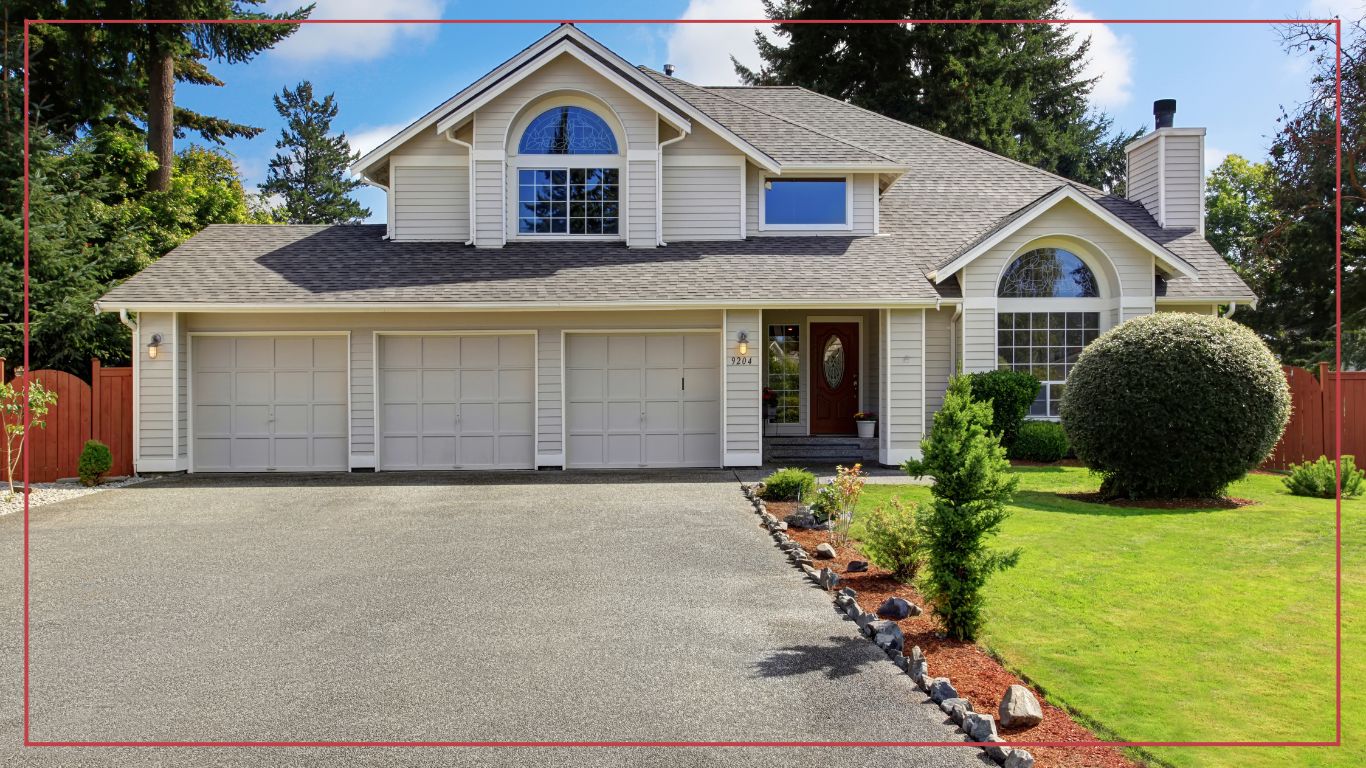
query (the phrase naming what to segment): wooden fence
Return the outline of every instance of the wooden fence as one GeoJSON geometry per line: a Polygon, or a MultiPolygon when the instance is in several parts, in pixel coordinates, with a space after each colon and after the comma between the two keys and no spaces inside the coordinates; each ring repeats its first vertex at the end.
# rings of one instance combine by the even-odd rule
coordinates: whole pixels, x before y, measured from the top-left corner
{"type": "MultiPolygon", "coordinates": [[[[128,367],[103,367],[98,360],[92,360],[90,385],[70,373],[53,370],[36,370],[31,373],[32,378],[57,395],[57,400],[45,418],[46,426],[29,433],[26,450],[29,454],[30,482],[45,482],[76,476],[80,452],[88,439],[99,440],[110,447],[113,460],[110,476],[128,475],[133,472],[132,451],[132,369],[128,367]]],[[[0,357],[0,370],[5,362],[0,357]]]]}
{"type": "Polygon", "coordinates": [[[1291,464],[1314,460],[1321,456],[1334,457],[1334,378],[1339,376],[1342,393],[1342,454],[1355,456],[1366,463],[1366,372],[1345,372],[1333,374],[1326,363],[1319,366],[1317,376],[1303,368],[1288,366],[1284,369],[1291,390],[1293,413],[1284,435],[1271,456],[1262,466],[1269,469],[1288,469],[1291,464]]]}

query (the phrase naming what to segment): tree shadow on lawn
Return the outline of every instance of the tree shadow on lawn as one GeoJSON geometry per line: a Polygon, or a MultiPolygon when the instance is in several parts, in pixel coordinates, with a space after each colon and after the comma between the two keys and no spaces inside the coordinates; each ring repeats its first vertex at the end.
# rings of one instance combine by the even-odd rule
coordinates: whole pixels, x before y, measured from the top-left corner
{"type": "MultiPolygon", "coordinates": [[[[1113,517],[1143,517],[1159,515],[1194,515],[1230,511],[1230,508],[1209,507],[1205,508],[1174,508],[1119,506],[1108,504],[1088,502],[1070,498],[1054,492],[1034,491],[1017,491],[1011,506],[1041,512],[1113,517]]],[[[1255,504],[1239,509],[1253,509],[1263,505],[1255,504]]]]}
{"type": "Polygon", "coordinates": [[[816,672],[822,673],[829,679],[839,679],[858,674],[867,666],[886,662],[886,656],[880,652],[873,654],[868,651],[873,647],[864,637],[830,636],[827,644],[809,644],[793,645],[773,650],[769,657],[754,663],[758,677],[787,677],[816,672]]]}

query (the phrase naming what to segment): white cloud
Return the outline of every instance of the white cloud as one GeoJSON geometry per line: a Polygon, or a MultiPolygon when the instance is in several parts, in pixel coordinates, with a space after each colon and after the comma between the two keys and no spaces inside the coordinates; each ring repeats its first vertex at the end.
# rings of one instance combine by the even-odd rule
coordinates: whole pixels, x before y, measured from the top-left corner
{"type": "MultiPolygon", "coordinates": [[[[269,55],[293,62],[328,60],[370,61],[388,54],[396,45],[427,42],[435,38],[438,25],[389,23],[385,24],[305,24],[295,33],[276,46],[269,55]]],[[[318,3],[310,19],[422,19],[441,18],[446,0],[325,0],[318,3]]],[[[273,0],[265,6],[273,13],[299,5],[293,0],[273,0]]]]}
{"type": "MultiPolygon", "coordinates": [[[[754,41],[755,30],[769,31],[772,25],[732,24],[682,24],[673,26],[667,38],[667,62],[677,66],[677,77],[701,85],[727,85],[740,83],[731,62],[731,55],[749,68],[757,68],[761,62],[754,41]]],[[[680,18],[690,19],[763,18],[765,14],[761,0],[691,0],[680,18]]],[[[650,66],[659,70],[664,62],[650,62],[650,66]]]]}
{"type": "MultiPolygon", "coordinates": [[[[1103,109],[1110,109],[1128,104],[1132,96],[1131,89],[1133,83],[1132,70],[1134,57],[1132,39],[1118,34],[1107,25],[1095,24],[1067,25],[1068,30],[1075,33],[1078,42],[1089,38],[1091,42],[1082,76],[1089,78],[1098,78],[1092,93],[1092,103],[1103,109]]],[[[1076,19],[1095,19],[1095,15],[1078,8],[1074,2],[1065,2],[1060,17],[1076,19]]]]}
{"type": "Polygon", "coordinates": [[[359,152],[362,156],[379,146],[409,125],[411,121],[407,122],[379,125],[352,132],[347,132],[347,137],[352,152],[359,152]]]}
{"type": "Polygon", "coordinates": [[[1204,155],[1206,174],[1210,173],[1221,164],[1230,153],[1220,148],[1207,144],[1204,155]]]}

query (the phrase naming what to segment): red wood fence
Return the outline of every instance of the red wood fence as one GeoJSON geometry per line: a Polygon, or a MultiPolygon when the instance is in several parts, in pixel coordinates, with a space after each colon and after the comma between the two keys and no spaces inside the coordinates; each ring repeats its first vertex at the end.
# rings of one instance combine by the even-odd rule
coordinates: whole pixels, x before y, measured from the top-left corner
{"type": "Polygon", "coordinates": [[[1284,369],[1291,391],[1293,412],[1283,437],[1263,467],[1270,469],[1288,469],[1291,464],[1314,460],[1321,456],[1334,457],[1334,378],[1339,376],[1342,393],[1342,454],[1355,456],[1366,463],[1366,372],[1343,372],[1336,374],[1328,370],[1328,364],[1319,365],[1318,376],[1303,368],[1288,366],[1284,369]]]}
{"type": "MultiPolygon", "coordinates": [[[[76,476],[80,452],[88,439],[99,440],[110,447],[113,460],[110,476],[132,474],[132,369],[127,367],[104,368],[97,360],[92,360],[90,385],[70,373],[53,370],[36,370],[30,375],[47,389],[57,394],[57,401],[45,417],[46,427],[31,430],[25,450],[29,452],[30,482],[46,482],[76,476]]],[[[0,371],[5,362],[0,357],[0,371]]]]}

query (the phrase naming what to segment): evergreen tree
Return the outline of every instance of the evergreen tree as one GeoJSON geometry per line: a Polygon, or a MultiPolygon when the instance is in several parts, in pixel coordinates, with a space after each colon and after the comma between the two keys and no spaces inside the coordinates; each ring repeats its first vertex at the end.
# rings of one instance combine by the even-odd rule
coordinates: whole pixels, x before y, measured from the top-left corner
{"type": "Polygon", "coordinates": [[[331,224],[358,223],[370,216],[370,211],[348,195],[363,184],[349,175],[348,168],[360,155],[352,152],[345,134],[331,135],[331,125],[338,112],[333,93],[320,100],[315,99],[311,82],[303,81],[292,90],[287,87],[274,99],[275,108],[287,124],[275,146],[284,151],[271,159],[266,182],[259,187],[262,195],[279,195],[284,199],[278,214],[291,224],[331,224]]]}
{"type": "MultiPolygon", "coordinates": [[[[1087,103],[1095,82],[1081,75],[1090,44],[1055,24],[938,25],[934,24],[777,24],[774,29],[787,45],[779,45],[755,34],[763,64],[756,72],[735,62],[736,71],[747,84],[801,86],[1100,188],[1121,191],[1125,172],[1124,145],[1144,132],[1114,133],[1112,118],[1090,110],[1087,103]]],[[[810,19],[975,18],[1040,19],[1063,15],[1059,0],[764,0],[768,18],[810,19]]]]}
{"type": "Polygon", "coordinates": [[[922,544],[928,555],[929,574],[924,583],[926,594],[951,639],[973,641],[984,622],[982,589],[991,574],[1017,564],[1019,551],[998,552],[988,549],[987,538],[997,533],[1008,515],[1004,505],[1011,500],[1019,478],[1011,474],[1004,448],[991,430],[993,414],[990,402],[973,400],[968,376],[953,377],[940,410],[935,414],[929,435],[922,442],[923,460],[908,460],[902,468],[913,477],[932,476],[932,503],[917,516],[922,544]]]}

